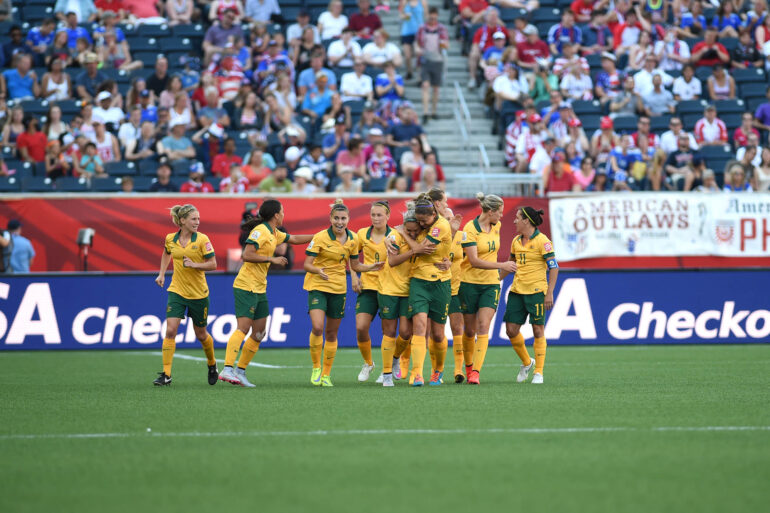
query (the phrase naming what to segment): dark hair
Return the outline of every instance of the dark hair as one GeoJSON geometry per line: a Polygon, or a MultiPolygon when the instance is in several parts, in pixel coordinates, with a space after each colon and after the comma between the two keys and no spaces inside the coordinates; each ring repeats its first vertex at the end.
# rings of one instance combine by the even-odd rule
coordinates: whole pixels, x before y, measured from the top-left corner
{"type": "Polygon", "coordinates": [[[438,7],[434,6],[430,6],[428,11],[430,15],[431,14],[436,14],[439,12],[438,7]]]}
{"type": "Polygon", "coordinates": [[[544,210],[538,210],[533,207],[529,206],[525,206],[520,208],[520,209],[524,215],[524,217],[528,219],[532,225],[536,227],[540,225],[543,221],[542,217],[545,213],[544,210]]]}
{"type": "Polygon", "coordinates": [[[336,211],[343,211],[348,212],[349,210],[347,206],[346,206],[341,198],[337,198],[334,202],[334,203],[330,205],[330,215],[334,213],[336,211]]]}
{"type": "Polygon", "coordinates": [[[270,221],[281,211],[282,206],[279,200],[273,199],[267,199],[260,206],[256,217],[252,217],[241,225],[241,230],[248,235],[255,228],[260,224],[270,221]]]}
{"type": "Polygon", "coordinates": [[[429,192],[427,193],[423,193],[418,196],[414,203],[414,209],[415,213],[426,214],[436,214],[435,206],[429,192]]]}
{"type": "Polygon", "coordinates": [[[384,208],[389,215],[390,213],[390,209],[389,202],[386,200],[378,200],[372,203],[372,207],[379,206],[384,208]]]}
{"type": "Polygon", "coordinates": [[[439,201],[445,198],[445,192],[440,188],[435,186],[422,195],[426,196],[433,202],[439,201]]]}

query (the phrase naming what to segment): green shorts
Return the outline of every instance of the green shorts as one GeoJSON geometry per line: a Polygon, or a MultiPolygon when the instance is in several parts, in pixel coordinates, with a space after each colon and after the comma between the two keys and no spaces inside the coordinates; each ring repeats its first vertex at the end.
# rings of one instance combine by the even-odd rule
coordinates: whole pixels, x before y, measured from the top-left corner
{"type": "Polygon", "coordinates": [[[408,317],[409,304],[408,297],[391,296],[378,293],[377,297],[380,307],[379,314],[381,319],[390,320],[396,319],[400,317],[408,317]]]}
{"type": "Polygon", "coordinates": [[[336,319],[340,319],[344,317],[346,301],[346,294],[337,294],[319,291],[308,291],[308,311],[316,309],[324,311],[327,317],[336,319]]]}
{"type": "Polygon", "coordinates": [[[269,313],[269,308],[266,293],[255,293],[234,287],[235,311],[236,318],[245,317],[251,319],[260,319],[268,317],[269,313]]]}
{"type": "Polygon", "coordinates": [[[500,288],[499,284],[475,284],[462,282],[458,293],[462,313],[467,314],[476,314],[480,308],[491,308],[495,311],[498,306],[500,294],[500,288]]]}
{"type": "Polygon", "coordinates": [[[460,300],[459,295],[452,295],[451,298],[449,308],[449,315],[457,313],[462,313],[460,300]]]}
{"type": "Polygon", "coordinates": [[[427,313],[429,318],[435,322],[440,323],[445,323],[447,318],[451,296],[451,284],[449,280],[445,281],[428,281],[416,278],[412,278],[410,283],[409,304],[409,312],[408,316],[411,317],[418,313],[427,313]]]}
{"type": "Polygon", "coordinates": [[[167,312],[166,318],[177,318],[184,319],[187,314],[193,321],[194,326],[203,327],[207,327],[207,320],[209,304],[209,297],[198,299],[187,299],[178,294],[170,291],[168,295],[167,312]]]}
{"type": "Polygon", "coordinates": [[[544,292],[532,294],[525,294],[509,293],[504,318],[505,323],[512,323],[522,325],[526,322],[528,314],[530,318],[530,324],[535,325],[545,325],[544,292]]]}
{"type": "Polygon", "coordinates": [[[373,317],[376,315],[379,309],[378,294],[376,290],[363,290],[357,297],[356,306],[355,310],[356,314],[363,313],[369,314],[373,317]]]}

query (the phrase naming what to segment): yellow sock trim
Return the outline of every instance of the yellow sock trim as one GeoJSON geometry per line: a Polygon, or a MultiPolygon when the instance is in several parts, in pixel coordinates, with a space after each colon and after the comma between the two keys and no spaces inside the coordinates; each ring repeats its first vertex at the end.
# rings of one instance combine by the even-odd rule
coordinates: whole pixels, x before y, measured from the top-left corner
{"type": "Polygon", "coordinates": [[[323,351],[323,370],[322,374],[329,377],[334,360],[337,351],[338,343],[337,341],[329,342],[331,341],[326,341],[323,351]]]}
{"type": "Polygon", "coordinates": [[[489,335],[478,335],[476,341],[476,346],[473,358],[473,370],[480,372],[482,369],[487,351],[489,342],[489,335]]]}
{"type": "Polygon", "coordinates": [[[518,333],[515,337],[511,338],[510,339],[513,348],[519,357],[523,365],[527,366],[531,364],[531,359],[525,346],[525,340],[522,334],[518,333]]]}
{"type": "Polygon", "coordinates": [[[259,349],[261,340],[260,342],[251,337],[249,337],[245,342],[238,363],[238,367],[242,369],[246,369],[249,364],[253,359],[259,349]]]}
{"type": "Polygon", "coordinates": [[[475,344],[476,340],[475,336],[470,337],[463,334],[462,340],[464,359],[465,365],[472,365],[473,361],[475,349],[475,344]]]}
{"type": "Polygon", "coordinates": [[[399,336],[396,339],[396,347],[394,357],[399,358],[409,346],[410,342],[410,339],[405,339],[399,336]]]}
{"type": "Polygon", "coordinates": [[[214,347],[214,343],[213,339],[211,335],[207,333],[206,339],[201,342],[203,349],[207,359],[207,365],[211,366],[216,365],[216,361],[214,347]]]}
{"type": "Polygon", "coordinates": [[[435,349],[436,353],[435,358],[435,364],[434,368],[436,372],[443,372],[445,367],[445,363],[448,346],[448,342],[445,336],[440,342],[434,342],[435,349]]]}
{"type": "Polygon", "coordinates": [[[396,339],[392,337],[383,336],[381,347],[382,358],[383,366],[383,373],[391,373],[392,371],[394,354],[396,349],[396,339]]]}
{"type": "Polygon", "coordinates": [[[373,365],[372,354],[372,344],[370,339],[365,341],[358,341],[358,347],[363,359],[367,365],[373,365]]]}
{"type": "Polygon", "coordinates": [[[464,356],[462,340],[461,336],[453,336],[452,345],[454,361],[454,375],[463,374],[464,356]]]}
{"type": "Polygon", "coordinates": [[[310,352],[313,368],[321,368],[321,357],[323,349],[323,336],[321,335],[316,336],[311,332],[309,339],[310,352]]]}
{"type": "Polygon", "coordinates": [[[225,357],[225,366],[229,366],[231,367],[234,365],[243,341],[247,334],[236,328],[228,340],[225,357]]]}
{"type": "Polygon", "coordinates": [[[535,373],[543,374],[544,364],[545,364],[546,352],[547,343],[545,337],[535,338],[533,346],[534,346],[535,362],[535,373]]]}
{"type": "Polygon", "coordinates": [[[413,336],[411,342],[412,376],[422,376],[423,374],[424,362],[427,350],[426,337],[422,336],[413,336]]]}
{"type": "Polygon", "coordinates": [[[175,350],[175,339],[173,338],[170,339],[164,338],[162,345],[162,351],[163,371],[167,376],[171,376],[171,371],[173,358],[175,350]]]}

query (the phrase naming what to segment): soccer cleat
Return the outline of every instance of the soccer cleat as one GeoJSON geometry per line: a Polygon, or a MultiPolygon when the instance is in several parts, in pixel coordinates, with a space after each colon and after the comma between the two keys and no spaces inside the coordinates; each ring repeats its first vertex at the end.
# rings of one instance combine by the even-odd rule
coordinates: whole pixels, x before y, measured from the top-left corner
{"type": "Polygon", "coordinates": [[[383,383],[384,375],[382,372],[378,377],[375,382],[377,384],[381,384],[383,383]]]}
{"type": "Polygon", "coordinates": [[[469,365],[465,365],[465,373],[466,377],[470,377],[470,376],[473,371],[473,365],[471,364],[469,365]]]}
{"type": "Polygon", "coordinates": [[[218,375],[219,373],[217,368],[216,365],[211,365],[209,366],[208,367],[208,384],[210,385],[214,385],[217,383],[218,379],[218,375]]]}
{"type": "Polygon", "coordinates": [[[172,381],[171,377],[166,375],[165,372],[160,372],[158,376],[152,383],[156,386],[165,386],[170,385],[172,381]]]}
{"type": "Polygon", "coordinates": [[[411,384],[412,384],[413,387],[420,387],[424,385],[424,381],[422,376],[420,375],[415,375],[413,380],[411,384]]]}
{"type": "Polygon", "coordinates": [[[358,381],[361,382],[365,382],[369,379],[371,372],[374,368],[375,367],[374,363],[371,365],[364,363],[360,372],[358,376],[358,381]]]}
{"type": "Polygon", "coordinates": [[[460,384],[464,382],[465,378],[463,374],[459,373],[454,376],[454,379],[456,384],[460,384]]]}
{"type": "Polygon", "coordinates": [[[218,379],[235,385],[239,385],[241,384],[232,367],[225,366],[223,370],[219,375],[218,379]]]}
{"type": "Polygon", "coordinates": [[[529,365],[521,365],[516,380],[519,383],[526,381],[529,376],[529,373],[534,369],[535,363],[534,358],[531,358],[531,361],[529,365]]]}
{"type": "Polygon", "coordinates": [[[252,387],[256,387],[256,385],[255,385],[248,380],[246,374],[245,369],[240,369],[239,367],[235,372],[236,375],[239,380],[241,386],[250,388],[252,387]]]}
{"type": "Polygon", "coordinates": [[[382,383],[383,387],[394,387],[393,376],[392,372],[388,374],[386,374],[382,375],[382,383]]]}
{"type": "Polygon", "coordinates": [[[311,376],[311,383],[316,386],[320,386],[321,384],[321,378],[322,368],[318,367],[320,368],[313,368],[311,376]]]}
{"type": "Polygon", "coordinates": [[[329,375],[325,375],[321,377],[321,386],[326,387],[333,387],[333,384],[331,380],[329,375]]]}
{"type": "Polygon", "coordinates": [[[539,373],[534,373],[531,382],[533,384],[543,384],[543,375],[539,373]]]}
{"type": "Polygon", "coordinates": [[[442,377],[443,379],[443,370],[442,372],[434,371],[431,376],[430,380],[429,385],[434,386],[438,386],[442,384],[443,382],[442,377]]]}
{"type": "Polygon", "coordinates": [[[400,358],[395,358],[394,356],[393,360],[392,373],[394,380],[399,380],[403,378],[400,365],[400,358]]]}
{"type": "Polygon", "coordinates": [[[471,385],[479,385],[480,383],[480,379],[479,373],[478,371],[472,370],[468,375],[467,379],[467,383],[471,385]]]}

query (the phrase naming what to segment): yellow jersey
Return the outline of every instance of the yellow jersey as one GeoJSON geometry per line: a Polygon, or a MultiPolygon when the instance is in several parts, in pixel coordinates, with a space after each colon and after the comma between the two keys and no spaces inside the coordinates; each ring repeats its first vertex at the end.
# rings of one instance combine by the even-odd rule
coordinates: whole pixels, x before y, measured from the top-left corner
{"type": "Polygon", "coordinates": [[[196,263],[202,263],[207,259],[215,256],[213,246],[207,236],[198,232],[193,232],[187,245],[183,248],[179,243],[180,231],[169,233],[165,238],[165,252],[171,256],[173,261],[173,272],[171,284],[168,291],[173,292],[187,299],[202,299],[208,297],[209,291],[204,271],[183,266],[183,260],[185,256],[189,258],[196,263]]]}
{"type": "MultiPolygon", "coordinates": [[[[391,267],[386,258],[385,265],[380,272],[379,284],[380,286],[379,292],[384,295],[402,297],[408,297],[409,293],[409,283],[412,265],[417,256],[413,255],[410,259],[395,267],[391,267]]],[[[401,234],[394,230],[391,230],[388,237],[393,244],[399,248],[399,254],[407,252],[411,249],[401,234]]]]}
{"type": "MultiPolygon", "coordinates": [[[[266,293],[267,274],[270,263],[268,262],[257,263],[251,262],[244,262],[233,284],[233,287],[254,293],[266,293]]],[[[246,242],[254,246],[258,255],[272,257],[277,246],[287,241],[290,236],[288,233],[278,230],[274,230],[268,223],[262,223],[252,230],[246,242]]]]}
{"type": "MultiPolygon", "coordinates": [[[[383,261],[387,261],[387,249],[385,245],[385,239],[391,232],[391,228],[387,225],[385,235],[379,243],[375,243],[371,238],[373,227],[369,227],[362,228],[357,232],[358,246],[358,253],[363,252],[364,257],[363,263],[367,265],[383,261]]],[[[361,282],[363,290],[379,290],[379,277],[382,270],[370,272],[362,273],[361,282]]]]}
{"type": "Polygon", "coordinates": [[[421,232],[417,239],[418,243],[427,238],[428,240],[436,245],[436,251],[432,254],[418,255],[412,267],[412,277],[428,281],[447,281],[452,279],[451,268],[444,271],[437,268],[435,264],[442,262],[446,257],[448,260],[452,247],[452,242],[451,227],[449,221],[438,215],[436,221],[429,227],[421,232]]]}
{"type": "MultiPolygon", "coordinates": [[[[500,244],[500,231],[501,223],[499,222],[491,226],[488,233],[483,230],[479,223],[479,216],[473,220],[468,222],[463,229],[462,244],[463,249],[474,245],[477,249],[477,255],[479,259],[490,262],[497,262],[497,258],[500,244]]],[[[466,283],[475,284],[498,284],[500,281],[498,269],[482,269],[473,267],[466,254],[462,262],[462,281],[466,283]]]]}
{"type": "Polygon", "coordinates": [[[312,290],[337,294],[345,294],[347,290],[347,278],[346,274],[347,262],[351,258],[355,258],[358,253],[358,243],[357,236],[347,229],[347,240],[343,245],[337,239],[331,227],[318,233],[313,238],[306,251],[306,255],[314,259],[312,264],[323,269],[330,279],[324,281],[318,274],[306,273],[303,288],[308,291],[312,290]]]}
{"type": "Polygon", "coordinates": [[[461,281],[463,256],[462,240],[463,232],[457,231],[452,241],[451,249],[449,258],[452,263],[450,271],[452,276],[451,279],[451,293],[453,296],[458,294],[461,281]]]}
{"type": "Polygon", "coordinates": [[[543,234],[536,229],[526,246],[522,245],[522,235],[516,236],[512,242],[511,249],[511,259],[517,263],[517,270],[514,276],[512,292],[520,294],[546,293],[547,289],[547,261],[555,256],[551,241],[543,234]]]}

